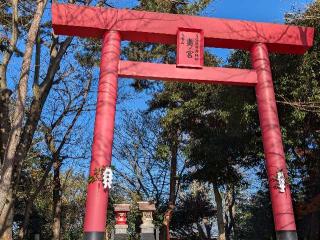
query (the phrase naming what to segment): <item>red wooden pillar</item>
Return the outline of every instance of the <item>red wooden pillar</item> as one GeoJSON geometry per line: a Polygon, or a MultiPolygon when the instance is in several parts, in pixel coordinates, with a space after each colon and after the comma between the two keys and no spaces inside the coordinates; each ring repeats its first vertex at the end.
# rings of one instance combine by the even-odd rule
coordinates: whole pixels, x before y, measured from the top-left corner
{"type": "Polygon", "coordinates": [[[100,77],[98,89],[98,95],[96,107],[96,113],[92,151],[92,156],[90,168],[90,176],[95,179],[93,182],[88,184],[84,227],[85,237],[86,240],[100,240],[104,239],[108,200],[108,189],[104,189],[101,179],[101,176],[97,176],[95,172],[103,170],[105,167],[109,167],[111,163],[114,128],[114,124],[116,105],[118,73],[118,67],[120,52],[121,39],[119,33],[115,31],[109,31],[103,36],[100,69],[100,77]]]}
{"type": "Polygon", "coordinates": [[[256,88],[256,95],[263,141],[264,150],[269,184],[275,228],[278,240],[297,240],[296,228],[292,204],[290,188],[287,181],[287,171],[279,122],[278,117],[273,84],[268,52],[267,45],[259,43],[253,46],[251,50],[252,64],[257,73],[258,81],[256,88]]]}

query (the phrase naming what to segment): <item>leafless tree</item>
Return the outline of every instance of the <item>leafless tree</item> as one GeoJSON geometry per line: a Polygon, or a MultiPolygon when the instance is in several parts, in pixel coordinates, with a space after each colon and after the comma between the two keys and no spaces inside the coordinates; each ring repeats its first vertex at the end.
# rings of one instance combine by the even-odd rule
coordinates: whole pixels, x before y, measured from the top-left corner
{"type": "Polygon", "coordinates": [[[160,204],[168,190],[169,161],[161,161],[157,153],[158,137],[161,131],[157,123],[157,120],[140,112],[140,114],[127,112],[122,122],[116,127],[115,134],[114,152],[113,152],[115,164],[116,181],[120,188],[129,198],[132,193],[133,192],[139,195],[141,199],[155,201],[160,204]]]}
{"type": "MultiPolygon", "coordinates": [[[[1,28],[5,30],[3,35],[1,32],[1,40],[6,39],[1,44],[0,85],[0,198],[0,239],[12,239],[12,231],[14,192],[16,179],[19,179],[24,160],[32,146],[34,137],[48,99],[50,99],[53,86],[61,85],[66,77],[72,73],[72,69],[61,64],[63,56],[68,53],[68,49],[72,43],[73,37],[59,37],[52,33],[50,21],[45,13],[46,9],[50,6],[47,0],[27,1],[11,0],[13,1],[1,1],[1,28]],[[12,77],[19,71],[19,76],[16,80],[12,77]]],[[[87,1],[83,4],[90,4],[91,1],[87,1]]]]}
{"type": "Polygon", "coordinates": [[[89,158],[84,154],[90,151],[85,147],[82,149],[88,150],[84,152],[79,152],[79,146],[84,146],[85,135],[83,132],[87,125],[86,121],[78,122],[88,102],[88,96],[92,83],[93,78],[91,70],[87,70],[86,74],[83,72],[79,79],[79,75],[72,76],[61,80],[64,84],[64,88],[54,88],[53,91],[55,104],[50,104],[45,110],[51,114],[45,114],[50,117],[43,117],[39,126],[38,133],[42,135],[48,152],[46,167],[36,187],[29,197],[26,201],[25,213],[23,223],[19,231],[19,239],[24,239],[26,233],[30,215],[34,201],[44,186],[51,170],[53,169],[53,223],[52,225],[53,239],[60,239],[61,227],[61,205],[62,189],[60,175],[62,165],[65,161],[76,158],[79,160],[89,158]]]}

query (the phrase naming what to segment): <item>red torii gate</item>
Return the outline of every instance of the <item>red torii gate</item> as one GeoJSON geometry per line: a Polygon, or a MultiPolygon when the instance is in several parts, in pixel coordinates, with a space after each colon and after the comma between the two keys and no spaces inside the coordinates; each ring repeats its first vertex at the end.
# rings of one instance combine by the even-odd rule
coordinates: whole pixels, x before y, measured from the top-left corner
{"type": "MultiPolygon", "coordinates": [[[[94,176],[95,170],[109,167],[111,162],[113,136],[117,91],[117,77],[124,77],[159,80],[251,86],[255,87],[267,169],[275,227],[278,239],[297,240],[295,220],[292,206],[290,189],[287,182],[287,171],[278,117],[269,59],[269,52],[293,54],[304,54],[313,44],[314,29],[305,27],[212,18],[139,11],[79,6],[68,4],[52,4],[52,22],[55,34],[85,37],[102,38],[102,47],[99,84],[90,172],[90,176],[94,176]],[[120,61],[120,44],[122,40],[168,44],[177,44],[177,65],[124,61],[120,61]],[[207,67],[203,67],[203,56],[204,46],[247,50],[251,52],[253,70],[207,67]]],[[[101,180],[88,184],[85,221],[84,225],[85,239],[104,239],[108,196],[108,189],[104,189],[101,180]]]]}

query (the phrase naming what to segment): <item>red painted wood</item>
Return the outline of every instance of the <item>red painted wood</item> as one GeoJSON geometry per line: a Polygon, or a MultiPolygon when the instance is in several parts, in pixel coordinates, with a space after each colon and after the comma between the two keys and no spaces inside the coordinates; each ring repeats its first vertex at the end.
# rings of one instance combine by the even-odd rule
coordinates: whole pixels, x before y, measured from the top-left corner
{"type": "Polygon", "coordinates": [[[313,43],[314,28],[266,23],[261,23],[238,20],[232,20],[192,16],[150,12],[138,11],[122,9],[102,8],[72,5],[73,4],[52,4],[52,22],[54,30],[56,34],[68,35],[84,37],[94,37],[101,38],[106,30],[115,30],[120,32],[123,40],[169,44],[176,44],[176,37],[178,28],[191,28],[203,30],[205,39],[205,46],[249,50],[254,43],[266,43],[270,52],[301,54],[311,47],[313,43]]]}
{"type": "Polygon", "coordinates": [[[203,32],[202,30],[192,29],[183,29],[179,28],[177,35],[177,66],[180,67],[203,68],[204,58],[204,39],[203,32]]]}
{"type": "Polygon", "coordinates": [[[279,182],[276,180],[277,172],[282,171],[287,178],[287,170],[280,128],[277,111],[277,107],[276,103],[268,52],[266,45],[262,44],[256,44],[252,49],[251,54],[253,67],[257,70],[258,82],[255,88],[261,129],[268,177],[275,227],[276,231],[295,231],[296,229],[295,221],[289,184],[286,184],[286,192],[280,192],[277,186],[279,182]]]}
{"type": "Polygon", "coordinates": [[[92,157],[90,167],[90,176],[95,177],[95,182],[88,184],[87,194],[86,209],[84,225],[84,231],[87,233],[104,233],[105,231],[106,216],[108,203],[108,189],[104,190],[103,183],[95,176],[95,172],[111,165],[112,149],[114,129],[114,122],[116,106],[117,90],[117,82],[118,80],[117,71],[120,53],[120,33],[112,31],[106,33],[103,39],[101,56],[100,73],[100,77],[98,89],[98,97],[96,107],[96,113],[92,151],[92,157]]]}
{"type": "Polygon", "coordinates": [[[257,83],[257,73],[253,70],[226,68],[204,67],[202,69],[180,68],[175,65],[171,64],[160,64],[139,62],[125,61],[119,61],[119,69],[118,73],[119,77],[133,78],[142,79],[157,80],[201,83],[234,85],[253,86],[257,83]]]}

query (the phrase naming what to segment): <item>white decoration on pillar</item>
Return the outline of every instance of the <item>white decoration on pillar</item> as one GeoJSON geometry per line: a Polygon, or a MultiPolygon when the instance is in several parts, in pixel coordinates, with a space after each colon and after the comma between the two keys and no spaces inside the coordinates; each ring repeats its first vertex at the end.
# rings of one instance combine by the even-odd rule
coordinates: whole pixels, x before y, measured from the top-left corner
{"type": "Polygon", "coordinates": [[[279,192],[284,193],[285,191],[286,183],[284,174],[282,170],[281,170],[277,172],[277,177],[279,192]]]}
{"type": "Polygon", "coordinates": [[[113,174],[111,168],[106,168],[103,173],[103,183],[104,189],[108,188],[111,189],[113,174]]]}

